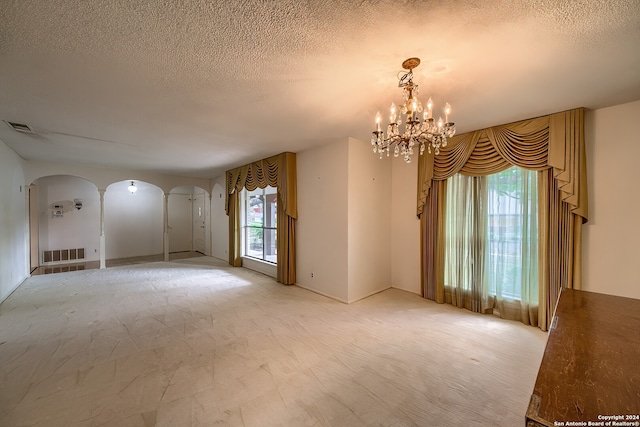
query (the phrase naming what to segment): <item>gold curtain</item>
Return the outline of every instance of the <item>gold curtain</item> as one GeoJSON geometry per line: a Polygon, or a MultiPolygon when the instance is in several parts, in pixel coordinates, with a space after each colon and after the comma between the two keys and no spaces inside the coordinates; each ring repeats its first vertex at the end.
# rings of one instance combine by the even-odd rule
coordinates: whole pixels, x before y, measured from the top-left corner
{"type": "Polygon", "coordinates": [[[540,279],[538,324],[544,331],[548,327],[559,290],[563,287],[580,289],[581,285],[581,226],[588,221],[588,206],[586,170],[586,157],[584,145],[584,109],[580,108],[555,114],[457,135],[449,139],[446,147],[441,148],[439,155],[425,154],[419,158],[417,212],[422,224],[422,261],[423,293],[425,297],[443,302],[437,295],[444,295],[444,281],[441,273],[443,258],[444,232],[435,241],[427,234],[439,229],[439,223],[444,221],[444,215],[433,213],[445,211],[436,204],[443,204],[444,198],[441,194],[431,198],[431,190],[438,191],[434,183],[443,181],[457,173],[473,176],[481,176],[499,172],[515,165],[526,169],[539,171],[540,193],[539,205],[540,243],[540,279]],[[434,278],[435,283],[430,283],[426,278],[434,278]]]}
{"type": "Polygon", "coordinates": [[[240,224],[238,193],[244,188],[250,191],[268,186],[277,187],[277,281],[286,284],[295,284],[295,221],[297,217],[296,162],[295,153],[285,152],[226,172],[226,212],[229,217],[229,264],[236,266],[241,266],[240,241],[240,224]]]}
{"type": "Polygon", "coordinates": [[[446,209],[446,197],[447,181],[433,181],[432,189],[427,197],[421,222],[421,261],[422,265],[421,272],[422,294],[424,297],[440,303],[445,303],[445,293],[444,286],[437,286],[438,283],[444,284],[444,258],[445,224],[444,217],[446,209]]]}

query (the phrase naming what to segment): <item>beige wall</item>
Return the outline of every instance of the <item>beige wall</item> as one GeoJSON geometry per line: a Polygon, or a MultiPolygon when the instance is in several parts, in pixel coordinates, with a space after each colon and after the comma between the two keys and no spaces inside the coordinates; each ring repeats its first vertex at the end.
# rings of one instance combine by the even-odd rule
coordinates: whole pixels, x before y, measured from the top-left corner
{"type": "Polygon", "coordinates": [[[135,195],[130,194],[127,181],[122,181],[110,185],[104,195],[104,227],[106,244],[105,251],[105,259],[112,259],[163,254],[164,218],[164,195],[162,190],[154,185],[139,181],[137,183],[138,190],[135,195]]]}
{"type": "Polygon", "coordinates": [[[226,214],[225,199],[226,186],[225,181],[225,176],[221,176],[213,179],[213,186],[211,192],[211,228],[212,256],[228,262],[229,258],[228,254],[229,234],[229,220],[226,214]]]}
{"type": "Polygon", "coordinates": [[[640,299],[640,215],[640,183],[638,162],[640,158],[640,101],[586,112],[586,144],[589,190],[589,221],[583,228],[583,290],[640,299]]]}
{"type": "Polygon", "coordinates": [[[391,222],[391,241],[392,287],[418,294],[421,294],[420,277],[420,222],[416,215],[416,204],[417,170],[418,157],[414,156],[410,164],[405,163],[400,157],[392,159],[391,222]]]}
{"type": "Polygon", "coordinates": [[[35,181],[37,187],[38,197],[37,205],[30,207],[36,212],[39,232],[38,246],[37,250],[41,263],[43,251],[62,249],[85,248],[85,261],[94,261],[100,259],[100,203],[99,194],[95,185],[90,181],[72,176],[64,175],[59,175],[39,179],[35,181]],[[63,205],[65,209],[61,218],[57,218],[52,215],[51,205],[55,203],[61,204],[66,201],[63,205]],[[83,204],[80,210],[73,208],[71,202],[75,199],[81,199],[83,204]]]}
{"type": "Polygon", "coordinates": [[[0,140],[0,196],[2,200],[0,204],[0,302],[7,298],[10,294],[29,275],[29,239],[27,209],[28,186],[25,186],[24,169],[24,161],[0,140]]]}
{"type": "Polygon", "coordinates": [[[391,166],[388,159],[380,160],[371,152],[370,145],[352,138],[346,138],[297,153],[297,189],[299,218],[297,222],[297,285],[344,302],[353,302],[388,288],[391,284],[390,235],[389,224],[391,218],[390,197],[391,166]]]}
{"type": "Polygon", "coordinates": [[[347,214],[348,176],[348,144],[344,138],[334,142],[297,153],[297,184],[298,218],[296,228],[297,285],[344,302],[348,302],[348,218],[347,214]]]}
{"type": "Polygon", "coordinates": [[[348,301],[353,302],[391,287],[390,233],[391,209],[389,202],[391,194],[391,159],[385,158],[381,160],[372,152],[370,144],[349,137],[348,143],[349,155],[348,170],[348,301]]]}

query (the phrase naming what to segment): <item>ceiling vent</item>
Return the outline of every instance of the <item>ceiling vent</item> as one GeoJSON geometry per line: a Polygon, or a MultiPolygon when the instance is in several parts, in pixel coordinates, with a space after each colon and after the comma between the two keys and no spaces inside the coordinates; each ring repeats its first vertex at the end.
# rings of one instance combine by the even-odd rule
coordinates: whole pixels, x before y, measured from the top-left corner
{"type": "Polygon", "coordinates": [[[29,125],[15,122],[7,121],[4,122],[9,125],[13,130],[24,133],[32,134],[36,133],[35,132],[29,125]]]}

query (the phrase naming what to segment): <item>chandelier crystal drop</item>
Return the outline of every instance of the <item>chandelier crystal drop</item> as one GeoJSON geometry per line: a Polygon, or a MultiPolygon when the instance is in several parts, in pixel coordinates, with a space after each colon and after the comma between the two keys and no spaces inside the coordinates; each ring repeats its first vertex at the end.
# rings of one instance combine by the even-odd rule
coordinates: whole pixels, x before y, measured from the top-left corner
{"type": "Polygon", "coordinates": [[[433,119],[433,103],[430,97],[427,102],[426,110],[418,99],[418,85],[413,83],[413,74],[412,70],[420,64],[420,58],[409,58],[403,62],[402,66],[405,71],[400,71],[398,87],[403,88],[403,103],[398,107],[392,102],[390,109],[389,123],[386,128],[386,134],[381,128],[381,115],[379,111],[376,116],[376,130],[372,132],[371,142],[374,153],[379,153],[381,160],[385,152],[389,156],[392,149],[395,157],[402,155],[406,163],[411,163],[411,157],[414,153],[414,147],[419,150],[420,156],[427,149],[430,154],[432,149],[437,156],[441,148],[447,146],[447,139],[455,135],[455,124],[449,121],[451,110],[450,104],[446,103],[444,110],[445,119],[439,118],[437,122],[433,119]],[[400,127],[405,122],[404,132],[400,133],[400,127]]]}

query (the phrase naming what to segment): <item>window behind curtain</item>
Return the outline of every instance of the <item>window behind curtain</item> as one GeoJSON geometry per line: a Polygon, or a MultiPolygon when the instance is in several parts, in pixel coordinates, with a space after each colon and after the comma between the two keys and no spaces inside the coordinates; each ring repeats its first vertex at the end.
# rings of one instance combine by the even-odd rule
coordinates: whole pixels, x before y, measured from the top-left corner
{"type": "Polygon", "coordinates": [[[537,293],[538,271],[537,264],[538,246],[537,205],[537,179],[536,172],[514,167],[504,171],[487,177],[488,183],[487,219],[488,223],[486,264],[485,271],[490,294],[510,300],[522,300],[524,292],[534,285],[536,290],[531,296],[525,294],[525,299],[534,297],[537,304],[537,293]]]}
{"type": "Polygon", "coordinates": [[[276,218],[277,206],[276,202],[277,196],[277,188],[269,186],[263,189],[258,188],[252,191],[242,190],[241,194],[242,206],[241,216],[242,220],[242,255],[273,263],[277,262],[276,230],[277,226],[277,216],[276,218]]]}
{"type": "Polygon", "coordinates": [[[447,192],[445,260],[445,286],[455,305],[478,311],[494,308],[494,300],[511,300],[537,304],[537,286],[538,282],[537,253],[538,234],[537,223],[537,177],[535,172],[514,167],[502,172],[488,176],[470,177],[458,174],[448,179],[447,192]]]}

